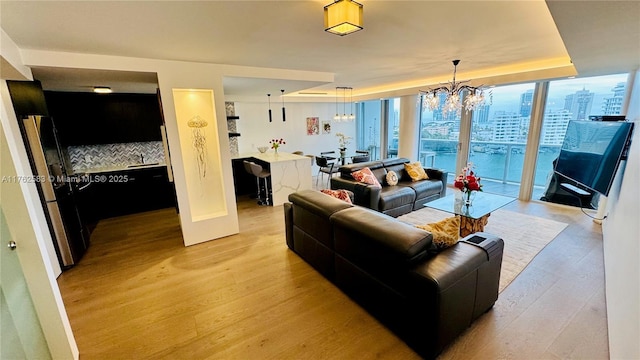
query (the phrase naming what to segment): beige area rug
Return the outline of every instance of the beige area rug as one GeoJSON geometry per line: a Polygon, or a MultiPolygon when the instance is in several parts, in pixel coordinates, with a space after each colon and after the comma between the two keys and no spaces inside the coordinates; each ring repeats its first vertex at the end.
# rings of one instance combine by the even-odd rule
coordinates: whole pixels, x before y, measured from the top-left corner
{"type": "MultiPolygon", "coordinates": [[[[558,235],[568,224],[525,214],[499,209],[492,213],[485,228],[485,232],[493,234],[502,238],[505,244],[503,258],[499,288],[499,293],[504,290],[542,249],[558,235]]],[[[451,214],[430,208],[424,208],[398,217],[399,220],[415,225],[421,225],[438,221],[451,216],[451,214]]]]}

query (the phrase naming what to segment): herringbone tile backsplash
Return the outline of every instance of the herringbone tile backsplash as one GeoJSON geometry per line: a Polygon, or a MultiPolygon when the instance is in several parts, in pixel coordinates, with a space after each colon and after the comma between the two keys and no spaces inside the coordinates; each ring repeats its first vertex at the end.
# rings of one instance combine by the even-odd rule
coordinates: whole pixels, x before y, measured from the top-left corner
{"type": "Polygon", "coordinates": [[[165,163],[164,152],[163,146],[161,141],[156,141],[152,142],[145,142],[123,143],[93,145],[79,146],[69,146],[67,149],[68,156],[74,173],[85,171],[89,169],[116,167],[123,167],[145,163],[165,163]]]}

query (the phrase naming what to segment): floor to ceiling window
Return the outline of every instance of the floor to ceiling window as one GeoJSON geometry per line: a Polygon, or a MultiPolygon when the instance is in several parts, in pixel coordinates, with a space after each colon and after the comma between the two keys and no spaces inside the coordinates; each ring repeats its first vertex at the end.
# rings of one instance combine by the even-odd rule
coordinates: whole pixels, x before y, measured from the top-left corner
{"type": "Polygon", "coordinates": [[[491,94],[492,102],[473,111],[469,160],[473,164],[478,175],[484,180],[483,185],[484,191],[517,197],[523,168],[528,132],[530,124],[533,96],[535,84],[531,83],[496,87],[489,90],[491,94]]]}
{"type": "Polygon", "coordinates": [[[357,149],[369,151],[371,160],[380,159],[381,127],[381,117],[382,109],[380,100],[371,100],[357,103],[356,144],[357,149]]]}
{"type": "Polygon", "coordinates": [[[388,116],[386,117],[387,141],[387,158],[393,158],[398,156],[399,136],[400,98],[394,98],[389,100],[385,103],[388,105],[388,116]]]}
{"type": "MultiPolygon", "coordinates": [[[[577,199],[559,188],[557,180],[553,173],[554,161],[560,152],[569,120],[590,120],[589,116],[610,115],[620,115],[625,97],[625,91],[628,74],[613,75],[561,80],[551,81],[546,101],[539,147],[533,199],[537,199],[573,205],[577,205],[577,199]]],[[[597,208],[598,196],[594,195],[590,200],[590,207],[597,208]]]]}
{"type": "Polygon", "coordinates": [[[399,97],[394,99],[372,100],[358,103],[357,109],[356,144],[358,150],[369,150],[371,160],[377,160],[382,158],[397,157],[399,141],[400,101],[399,97]]]}
{"type": "MultiPolygon", "coordinates": [[[[456,171],[456,160],[458,153],[458,145],[460,129],[460,115],[453,113],[443,113],[442,108],[431,111],[428,107],[423,105],[420,114],[420,131],[418,160],[426,167],[433,167],[445,170],[449,173],[449,183],[451,183],[456,171]]],[[[441,104],[444,100],[444,96],[440,98],[441,104]]]]}

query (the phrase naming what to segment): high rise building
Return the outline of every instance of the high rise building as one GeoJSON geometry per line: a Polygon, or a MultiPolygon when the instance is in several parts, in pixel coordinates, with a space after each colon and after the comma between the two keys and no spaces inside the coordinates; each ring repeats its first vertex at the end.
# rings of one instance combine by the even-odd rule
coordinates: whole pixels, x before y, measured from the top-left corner
{"type": "Polygon", "coordinates": [[[490,105],[482,105],[473,110],[473,122],[476,124],[488,124],[489,120],[489,117],[490,105]]]}
{"type": "Polygon", "coordinates": [[[605,98],[602,107],[603,115],[620,115],[622,108],[622,103],[624,99],[625,93],[625,82],[620,82],[611,90],[614,93],[613,97],[605,98]]]}
{"type": "Polygon", "coordinates": [[[519,114],[514,112],[498,111],[494,115],[492,120],[493,122],[493,141],[498,142],[517,142],[520,138],[521,133],[520,118],[519,114]]]}
{"type": "Polygon", "coordinates": [[[533,97],[533,89],[530,89],[525,92],[521,94],[520,101],[520,116],[523,117],[530,117],[532,107],[533,97]]]}
{"type": "Polygon", "coordinates": [[[557,110],[546,112],[544,115],[542,130],[540,140],[540,145],[562,145],[569,121],[572,119],[572,114],[566,110],[557,110]]]}
{"type": "Polygon", "coordinates": [[[565,96],[565,101],[564,110],[565,110],[571,113],[571,118],[574,120],[587,120],[591,112],[591,108],[594,96],[595,94],[583,88],[584,89],[576,92],[576,93],[565,96]]]}

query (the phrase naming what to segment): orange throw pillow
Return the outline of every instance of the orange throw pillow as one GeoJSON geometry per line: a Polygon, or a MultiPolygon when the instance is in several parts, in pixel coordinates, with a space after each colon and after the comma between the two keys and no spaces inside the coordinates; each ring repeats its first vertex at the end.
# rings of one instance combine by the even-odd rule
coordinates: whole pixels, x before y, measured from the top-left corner
{"type": "Polygon", "coordinates": [[[362,169],[361,170],[352,172],[351,174],[354,179],[360,182],[367,184],[372,185],[376,187],[381,188],[381,185],[375,176],[370,169],[371,168],[366,167],[362,169]]]}

